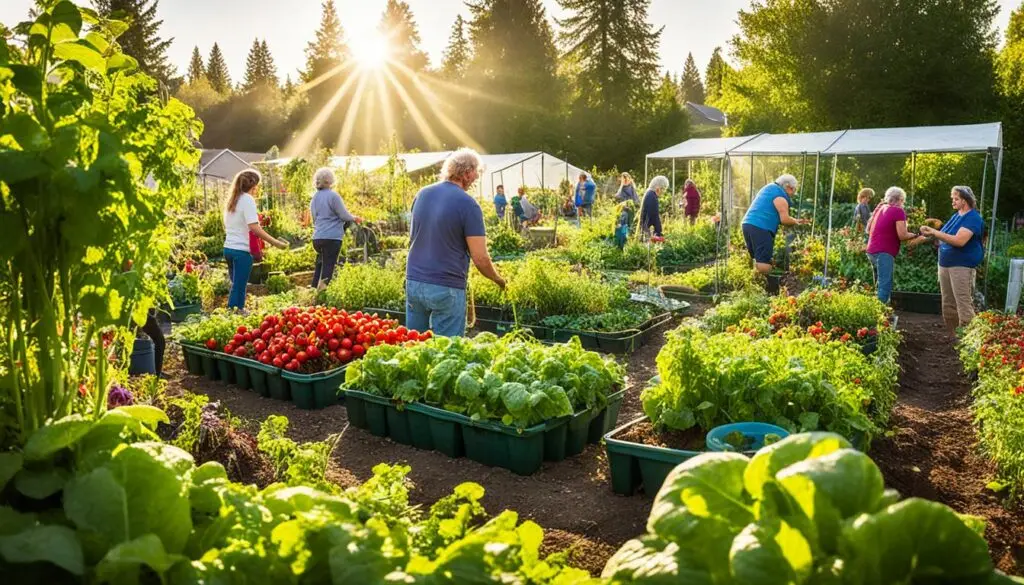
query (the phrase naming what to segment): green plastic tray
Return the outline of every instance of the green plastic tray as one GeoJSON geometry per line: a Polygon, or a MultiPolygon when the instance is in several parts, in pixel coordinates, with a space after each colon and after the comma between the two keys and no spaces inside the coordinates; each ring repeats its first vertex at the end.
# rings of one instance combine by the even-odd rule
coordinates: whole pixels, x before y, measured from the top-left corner
{"type": "Polygon", "coordinates": [[[218,373],[218,379],[227,384],[236,384],[234,364],[228,359],[231,357],[223,353],[219,353],[216,357],[216,365],[218,373]]]}
{"type": "Polygon", "coordinates": [[[604,436],[612,430],[616,425],[623,398],[630,387],[626,388],[608,395],[608,401],[607,406],[603,409],[591,420],[588,432],[588,443],[600,443],[604,436]]]}
{"type": "Polygon", "coordinates": [[[489,422],[471,421],[462,427],[464,448],[467,458],[485,465],[506,468],[519,475],[530,475],[540,469],[545,458],[557,460],[564,459],[565,441],[565,426],[569,417],[565,417],[520,430],[512,427],[489,422]]]}
{"type": "Polygon", "coordinates": [[[660,489],[667,475],[679,464],[702,452],[679,450],[645,445],[614,438],[619,434],[636,424],[647,420],[647,416],[642,416],[609,432],[604,438],[609,462],[613,492],[622,495],[632,495],[642,486],[644,493],[653,497],[660,489]]]}
{"type": "Polygon", "coordinates": [[[433,449],[453,458],[465,457],[465,446],[463,438],[463,423],[467,420],[464,416],[421,403],[412,403],[405,406],[410,415],[410,429],[415,433],[414,437],[423,431],[422,422],[426,421],[431,444],[433,449]]]}
{"type": "Polygon", "coordinates": [[[344,379],[346,366],[314,374],[299,374],[287,371],[281,371],[281,377],[286,380],[289,388],[292,401],[297,407],[304,409],[320,409],[340,402],[339,388],[344,379]]]}
{"type": "Polygon", "coordinates": [[[209,381],[216,381],[220,380],[220,370],[218,366],[219,359],[215,353],[210,351],[205,351],[200,354],[201,358],[203,373],[209,381]]]}
{"type": "Polygon", "coordinates": [[[345,398],[344,403],[347,409],[349,421],[352,425],[365,430],[376,436],[384,437],[388,435],[387,418],[387,410],[390,406],[390,401],[385,398],[357,390],[347,389],[343,392],[345,398]]]}
{"type": "Polygon", "coordinates": [[[169,320],[173,323],[179,323],[185,321],[188,316],[202,313],[202,305],[197,303],[198,304],[190,304],[178,305],[172,309],[168,308],[169,320]]]}
{"type": "Polygon", "coordinates": [[[206,351],[204,348],[188,344],[181,344],[186,369],[189,374],[196,375],[203,375],[203,368],[202,353],[206,351]]]}
{"type": "Polygon", "coordinates": [[[225,354],[220,359],[230,364],[233,371],[234,385],[246,390],[252,389],[249,363],[253,360],[225,354]]]}

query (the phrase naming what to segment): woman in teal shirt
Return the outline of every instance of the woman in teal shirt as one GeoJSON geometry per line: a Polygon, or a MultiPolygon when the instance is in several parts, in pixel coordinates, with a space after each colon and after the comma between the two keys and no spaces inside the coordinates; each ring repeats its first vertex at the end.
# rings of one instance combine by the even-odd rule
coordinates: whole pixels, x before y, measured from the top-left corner
{"type": "Polygon", "coordinates": [[[984,255],[983,243],[984,221],[981,215],[976,209],[976,200],[970,186],[954,186],[951,192],[952,207],[956,212],[939,231],[924,225],[920,230],[923,235],[935,237],[939,242],[938,275],[942,300],[942,315],[947,328],[954,335],[958,326],[965,326],[974,318],[973,295],[976,268],[982,262],[984,255]]]}
{"type": "Polygon", "coordinates": [[[767,274],[772,268],[772,258],[774,250],[774,241],[779,225],[794,225],[810,223],[805,219],[797,219],[790,216],[791,196],[796,193],[798,183],[793,175],[783,174],[772,183],[763,187],[753,200],[742,222],[742,231],[748,252],[755,262],[756,271],[767,274]]]}

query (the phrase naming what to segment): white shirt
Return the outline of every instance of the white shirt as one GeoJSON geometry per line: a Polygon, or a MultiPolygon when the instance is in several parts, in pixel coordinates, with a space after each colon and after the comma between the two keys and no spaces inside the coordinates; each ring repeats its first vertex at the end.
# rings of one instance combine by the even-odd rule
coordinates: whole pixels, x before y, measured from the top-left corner
{"type": "Polygon", "coordinates": [[[224,211],[223,219],[226,235],[224,247],[228,249],[250,252],[249,229],[250,224],[259,222],[258,209],[254,199],[249,193],[243,193],[238,198],[235,211],[224,211]]]}

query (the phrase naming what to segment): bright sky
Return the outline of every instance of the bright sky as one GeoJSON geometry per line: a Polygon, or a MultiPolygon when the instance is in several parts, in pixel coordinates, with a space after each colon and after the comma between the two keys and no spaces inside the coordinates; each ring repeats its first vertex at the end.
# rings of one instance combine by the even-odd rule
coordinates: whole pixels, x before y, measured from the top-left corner
{"type": "MultiPolygon", "coordinates": [[[[193,47],[198,45],[205,61],[214,42],[218,42],[226,58],[232,80],[238,83],[244,73],[245,59],[255,37],[266,39],[282,79],[289,73],[296,79],[296,71],[304,65],[304,49],[320,22],[321,0],[161,0],[157,12],[164,21],[161,35],[175,38],[168,54],[181,75],[186,71],[193,47]]],[[[662,68],[677,74],[681,72],[687,52],[692,52],[702,73],[715,46],[724,46],[737,31],[735,17],[737,10],[750,5],[749,0],[651,0],[650,20],[658,26],[664,26],[660,51],[662,68]]],[[[415,16],[422,40],[422,48],[429,54],[432,64],[439,64],[456,15],[469,16],[463,0],[407,0],[415,16]]],[[[358,42],[358,32],[376,26],[387,0],[335,0],[349,43],[358,42]]],[[[0,0],[0,22],[11,24],[24,18],[34,0],[0,0]]],[[[1001,32],[1005,28],[1011,11],[1021,0],[998,0],[1002,10],[996,22],[1001,32]]],[[[542,0],[551,17],[564,16],[556,0],[542,0]]]]}

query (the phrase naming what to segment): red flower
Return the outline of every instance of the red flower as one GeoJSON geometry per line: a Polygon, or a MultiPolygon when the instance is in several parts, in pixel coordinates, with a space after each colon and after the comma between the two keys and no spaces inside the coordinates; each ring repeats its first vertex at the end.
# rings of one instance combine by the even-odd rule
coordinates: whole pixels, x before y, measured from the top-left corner
{"type": "Polygon", "coordinates": [[[1024,394],[1024,385],[1020,385],[1014,389],[1014,395],[1019,396],[1023,394],[1024,394]]]}
{"type": "Polygon", "coordinates": [[[79,385],[78,389],[78,393],[80,397],[85,397],[88,395],[88,391],[86,385],[83,383],[79,385]]]}

